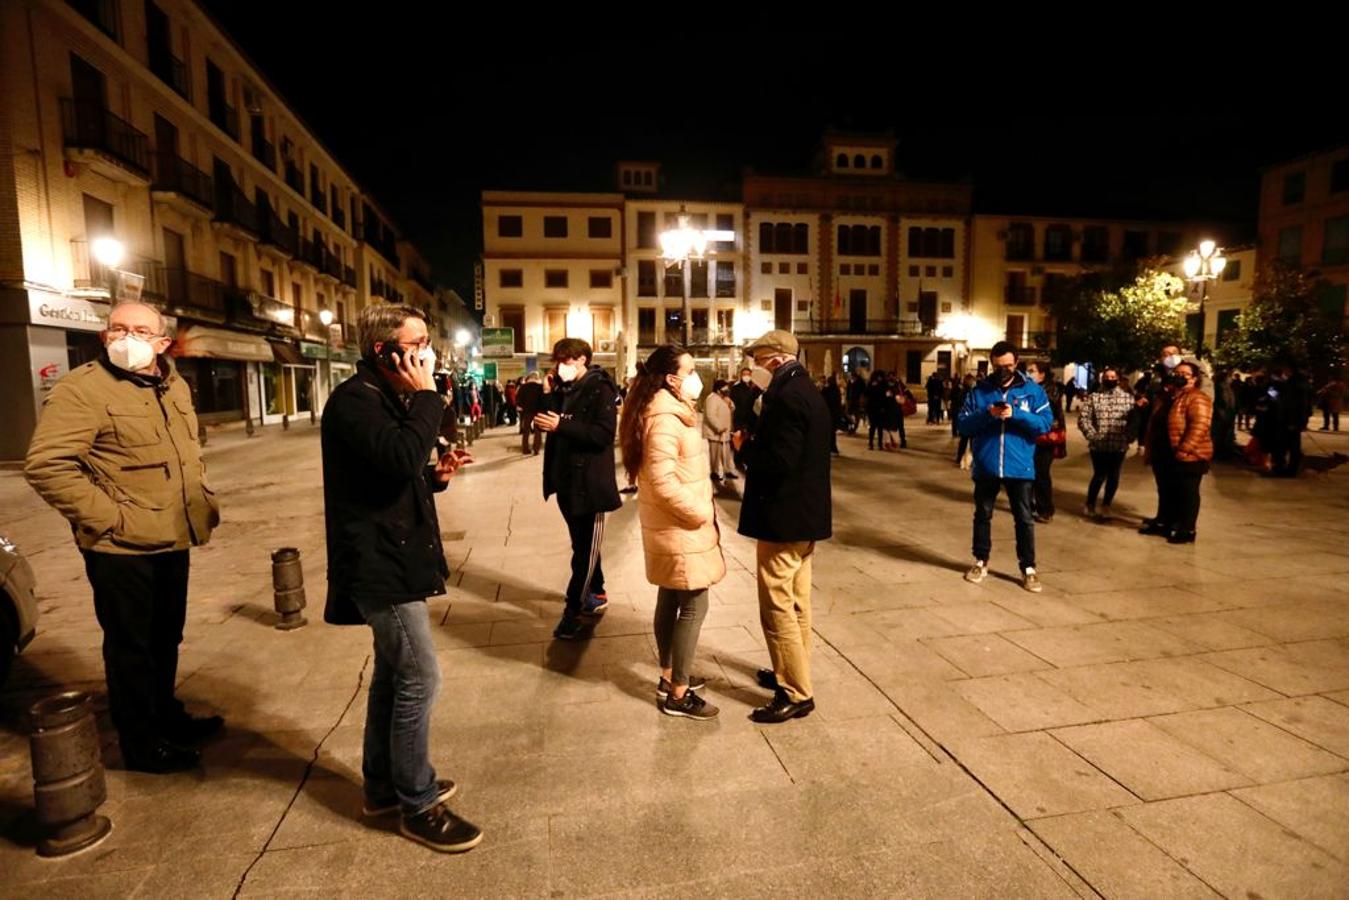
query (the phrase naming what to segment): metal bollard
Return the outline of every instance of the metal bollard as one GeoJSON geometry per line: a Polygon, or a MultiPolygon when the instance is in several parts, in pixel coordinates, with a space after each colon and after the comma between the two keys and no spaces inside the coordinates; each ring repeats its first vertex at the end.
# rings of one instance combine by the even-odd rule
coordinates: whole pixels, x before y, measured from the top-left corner
{"type": "Polygon", "coordinates": [[[253,419],[250,417],[246,419],[246,424],[245,428],[247,437],[251,438],[255,436],[255,428],[253,419]]]}
{"type": "Polygon", "coordinates": [[[303,572],[298,548],[281,548],[271,554],[274,589],[274,606],[281,618],[275,627],[280,630],[291,630],[304,626],[308,622],[300,612],[306,607],[306,601],[303,583],[303,572]]]}
{"type": "Polygon", "coordinates": [[[288,431],[290,423],[289,420],[289,414],[285,413],[282,420],[283,431],[288,431]]]}
{"type": "Polygon", "coordinates": [[[41,700],[30,708],[33,729],[30,735],[30,750],[37,818],[47,834],[38,843],[37,853],[45,858],[65,856],[91,847],[103,840],[112,830],[110,819],[94,814],[107,797],[99,740],[90,696],[82,692],[67,692],[41,700]]]}

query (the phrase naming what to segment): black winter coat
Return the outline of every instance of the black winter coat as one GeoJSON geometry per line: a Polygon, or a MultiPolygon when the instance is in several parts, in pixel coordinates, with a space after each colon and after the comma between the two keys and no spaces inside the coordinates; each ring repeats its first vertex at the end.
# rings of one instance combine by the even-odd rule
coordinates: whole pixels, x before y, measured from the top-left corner
{"type": "Polygon", "coordinates": [[[557,412],[563,417],[556,431],[548,434],[545,445],[543,467],[545,500],[557,493],[559,508],[569,515],[583,515],[616,510],[622,506],[617,486],[614,444],[617,420],[617,386],[600,366],[592,365],[584,375],[571,384],[563,384],[542,398],[541,411],[557,412]]]}
{"type": "Polygon", "coordinates": [[[364,624],[355,602],[394,604],[419,600],[444,593],[449,570],[444,556],[433,493],[444,488],[436,482],[430,453],[436,446],[445,402],[435,391],[417,391],[405,404],[367,361],[358,362],[356,375],[335,388],[323,411],[321,434],[328,568],[328,587],[324,619],[331,624],[364,624]]]}

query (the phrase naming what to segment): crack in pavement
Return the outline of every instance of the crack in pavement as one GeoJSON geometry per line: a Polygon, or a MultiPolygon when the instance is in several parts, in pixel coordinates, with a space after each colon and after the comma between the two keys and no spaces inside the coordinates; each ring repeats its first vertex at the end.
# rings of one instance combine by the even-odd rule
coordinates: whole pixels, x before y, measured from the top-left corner
{"type": "Polygon", "coordinates": [[[291,798],[264,844],[253,860],[241,875],[231,898],[238,898],[250,873],[263,858],[299,797],[308,781],[318,760],[323,746],[341,724],[359,697],[371,662],[371,657],[367,656],[362,665],[353,694],[331,727],[315,746],[313,753],[291,798]]]}

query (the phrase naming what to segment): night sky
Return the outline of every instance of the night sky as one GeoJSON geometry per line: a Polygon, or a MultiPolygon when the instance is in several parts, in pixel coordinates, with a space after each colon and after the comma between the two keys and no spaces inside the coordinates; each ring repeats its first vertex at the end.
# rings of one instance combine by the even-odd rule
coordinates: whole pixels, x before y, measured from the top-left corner
{"type": "MultiPolygon", "coordinates": [[[[351,18],[315,14],[326,6],[245,0],[208,0],[205,5],[343,164],[429,258],[437,280],[472,298],[472,263],[481,246],[480,193],[483,189],[613,190],[613,165],[619,158],[660,160],[671,196],[734,198],[742,170],[791,175],[809,170],[824,128],[895,132],[900,170],[913,177],[974,179],[976,211],[1195,220],[1213,223],[1229,245],[1254,238],[1259,166],[1349,141],[1349,108],[1342,91],[1269,104],[1253,89],[1227,81],[1198,107],[1172,74],[1166,82],[1127,71],[1115,81],[1044,72],[988,81],[986,95],[970,95],[952,81],[916,81],[884,53],[834,70],[817,62],[758,70],[736,35],[661,33],[667,43],[631,45],[631,34],[596,32],[555,42],[489,27],[465,36],[454,22],[438,23],[392,1],[380,8],[408,11],[352,29],[351,18]]],[[[798,46],[810,36],[778,34],[783,47],[798,46]]]]}

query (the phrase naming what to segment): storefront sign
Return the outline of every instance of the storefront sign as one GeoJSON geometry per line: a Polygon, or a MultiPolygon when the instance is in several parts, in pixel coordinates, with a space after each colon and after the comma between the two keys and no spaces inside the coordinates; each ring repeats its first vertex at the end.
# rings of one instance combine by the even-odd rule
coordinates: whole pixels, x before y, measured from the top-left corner
{"type": "Polygon", "coordinates": [[[142,295],[145,277],[135,273],[122,270],[116,270],[117,288],[117,302],[140,302],[142,295]]]}
{"type": "Polygon", "coordinates": [[[313,359],[323,359],[328,357],[328,350],[325,345],[302,341],[300,344],[300,352],[303,357],[313,359]]]}
{"type": "Polygon", "coordinates": [[[106,330],[110,307],[108,303],[33,291],[28,291],[31,324],[76,330],[101,331],[106,330]]]}
{"type": "Polygon", "coordinates": [[[61,378],[64,373],[62,364],[56,362],[52,362],[42,366],[38,370],[39,388],[44,393],[49,392],[61,378]]]}
{"type": "Polygon", "coordinates": [[[483,376],[486,381],[495,381],[498,377],[498,370],[496,362],[492,361],[483,363],[483,376]]]}
{"type": "Polygon", "coordinates": [[[482,345],[482,356],[490,358],[508,358],[514,355],[514,328],[510,327],[503,328],[483,328],[481,333],[482,345]]]}

